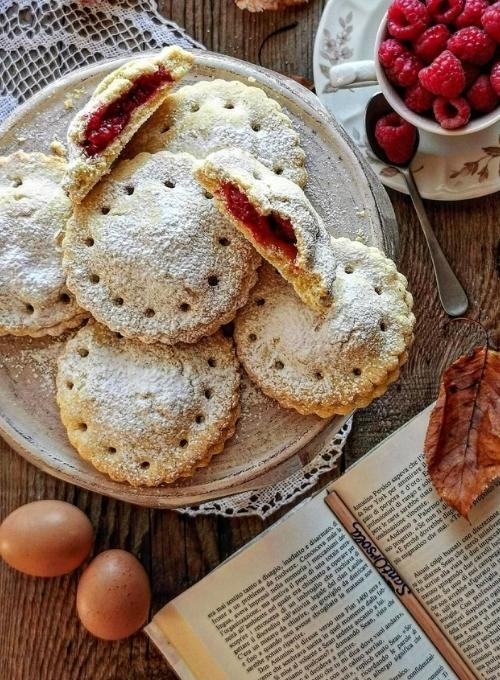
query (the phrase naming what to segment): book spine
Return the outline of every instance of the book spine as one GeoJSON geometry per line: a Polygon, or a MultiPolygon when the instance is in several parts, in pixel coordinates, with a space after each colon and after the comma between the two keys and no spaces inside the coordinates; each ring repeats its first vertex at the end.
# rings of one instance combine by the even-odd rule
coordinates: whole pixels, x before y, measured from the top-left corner
{"type": "Polygon", "coordinates": [[[324,500],[349,534],[360,550],[369,560],[439,652],[456,674],[460,680],[479,680],[454,646],[414,594],[389,561],[380,550],[373,538],[366,529],[356,518],[335,491],[330,491],[324,500]]]}

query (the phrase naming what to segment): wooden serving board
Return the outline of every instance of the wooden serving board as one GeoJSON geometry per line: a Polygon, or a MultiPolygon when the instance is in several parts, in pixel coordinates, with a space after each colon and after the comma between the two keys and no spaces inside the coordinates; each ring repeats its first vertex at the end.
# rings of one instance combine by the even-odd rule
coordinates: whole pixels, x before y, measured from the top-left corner
{"type": "MultiPolygon", "coordinates": [[[[0,337],[0,433],[25,458],[50,474],[93,491],[145,506],[170,508],[202,502],[211,498],[227,496],[249,488],[258,488],[291,472],[294,457],[306,446],[311,456],[327,435],[334,437],[346,419],[341,417],[327,421],[283,409],[266,397],[244,376],[242,391],[242,413],[235,436],[227,443],[223,453],[215,457],[207,468],[197,471],[192,478],[154,489],[134,488],[112,481],[81,460],[69,443],[60,421],[55,398],[54,376],[57,357],[64,348],[64,339],[41,339],[0,337]]],[[[333,235],[361,239],[368,244],[380,247],[393,259],[397,253],[397,227],[390,202],[382,186],[365,164],[353,144],[312,93],[281,75],[235,59],[202,51],[196,51],[196,65],[184,83],[217,78],[237,80],[260,87],[283,106],[299,132],[306,155],[309,178],[306,193],[333,235]]],[[[5,155],[19,149],[49,152],[54,138],[64,142],[67,126],[76,110],[82,107],[100,80],[125,60],[113,60],[80,70],[52,84],[19,108],[0,129],[0,154],[5,155]]]]}

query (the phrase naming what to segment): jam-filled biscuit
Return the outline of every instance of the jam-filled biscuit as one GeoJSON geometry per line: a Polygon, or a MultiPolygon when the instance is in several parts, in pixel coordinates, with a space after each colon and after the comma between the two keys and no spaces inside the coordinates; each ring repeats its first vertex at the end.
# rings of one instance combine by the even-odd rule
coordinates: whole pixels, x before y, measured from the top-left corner
{"type": "Polygon", "coordinates": [[[332,304],[332,286],[335,279],[336,262],[329,235],[321,219],[301,189],[294,183],[282,176],[277,176],[249,154],[237,149],[229,148],[210,155],[198,164],[195,171],[196,176],[205,189],[212,193],[220,210],[229,217],[240,232],[253,244],[257,251],[275,267],[294,287],[297,293],[305,303],[318,311],[326,310],[332,304]]]}
{"type": "Polygon", "coordinates": [[[300,138],[278,102],[270,98],[259,88],[236,81],[212,80],[184,86],[170,95],[164,103],[136,135],[125,152],[130,157],[142,151],[155,152],[164,149],[174,152],[187,152],[198,158],[203,158],[213,152],[231,146],[248,151],[279,176],[283,175],[301,186],[306,184],[305,155],[300,145],[300,138]]]}
{"type": "Polygon", "coordinates": [[[154,57],[131,60],[106,76],[96,89],[88,103],[73,119],[68,130],[69,169],[64,185],[73,202],[80,202],[90,190],[109,169],[125,145],[139,128],[164,101],[173,85],[189,71],[194,61],[193,56],[179,47],[173,46],[164,49],[154,57]]]}
{"type": "Polygon", "coordinates": [[[194,159],[190,155],[161,152],[156,154],[142,153],[134,159],[119,162],[112,171],[75,210],[68,223],[63,244],[67,283],[81,305],[103,324],[127,337],[135,337],[145,342],[194,342],[232,320],[238,308],[246,302],[250,290],[257,280],[256,270],[261,260],[252,247],[217,209],[211,196],[197,182],[192,172],[194,159]]]}
{"type": "Polygon", "coordinates": [[[319,315],[301,302],[291,287],[266,263],[261,268],[258,283],[252,292],[248,303],[236,318],[234,335],[238,356],[249,375],[266,394],[276,399],[282,406],[295,409],[303,415],[316,414],[322,417],[348,413],[356,408],[367,406],[374,398],[384,393],[390,383],[398,378],[400,366],[407,360],[407,352],[413,337],[414,317],[412,311],[412,295],[408,292],[406,279],[396,269],[395,265],[378,250],[341,237],[333,241],[337,265],[337,275],[333,288],[335,302],[326,315],[319,315]]]}
{"type": "Polygon", "coordinates": [[[73,297],[66,287],[58,238],[71,212],[71,204],[60,185],[67,165],[62,159],[38,153],[26,153],[19,151],[7,157],[0,158],[0,335],[10,334],[24,336],[58,335],[68,328],[78,326],[86,315],[77,305],[73,297]]]}
{"type": "Polygon", "coordinates": [[[149,345],[122,337],[92,321],[68,341],[65,351],[59,360],[57,379],[57,399],[69,439],[82,458],[115,480],[137,486],[155,486],[191,475],[196,468],[206,466],[213,455],[222,451],[225,441],[232,435],[239,412],[239,371],[231,340],[218,333],[193,345],[149,345]]]}

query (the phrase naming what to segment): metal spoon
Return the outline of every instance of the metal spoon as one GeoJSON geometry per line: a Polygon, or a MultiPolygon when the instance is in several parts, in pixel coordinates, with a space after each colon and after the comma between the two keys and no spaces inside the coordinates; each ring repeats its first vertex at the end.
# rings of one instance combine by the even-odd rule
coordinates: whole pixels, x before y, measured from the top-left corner
{"type": "Polygon", "coordinates": [[[382,93],[377,93],[368,102],[365,113],[365,125],[368,142],[373,152],[381,161],[397,170],[405,179],[408,190],[421,225],[429,250],[434,270],[439,296],[442,306],[448,315],[453,317],[463,315],[467,309],[469,303],[466,293],[451,268],[441,248],[429,221],[418,189],[411,170],[410,165],[417,151],[419,143],[419,134],[417,129],[415,145],[411,157],[406,164],[396,164],[389,160],[383,149],[379,145],[375,137],[375,125],[379,118],[392,111],[390,106],[382,93]]]}

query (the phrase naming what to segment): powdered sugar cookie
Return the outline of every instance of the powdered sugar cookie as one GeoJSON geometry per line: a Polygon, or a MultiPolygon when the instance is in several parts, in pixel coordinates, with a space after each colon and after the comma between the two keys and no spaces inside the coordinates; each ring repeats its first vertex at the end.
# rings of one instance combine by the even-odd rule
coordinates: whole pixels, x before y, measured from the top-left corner
{"type": "Polygon", "coordinates": [[[66,329],[79,325],[85,316],[66,287],[57,239],[71,212],[71,205],[60,184],[65,168],[65,161],[39,153],[15,152],[11,156],[0,158],[0,334],[40,336],[45,335],[57,335],[66,329]]]}
{"type": "Polygon", "coordinates": [[[187,152],[198,158],[202,158],[211,153],[227,147],[235,147],[248,151],[273,171],[286,177],[301,186],[305,186],[307,175],[304,167],[305,155],[300,146],[300,139],[290,120],[276,101],[270,98],[259,88],[246,85],[238,81],[212,80],[185,86],[173,93],[136,135],[126,153],[130,157],[142,151],[155,152],[164,149],[174,152],[187,152]]]}
{"type": "Polygon", "coordinates": [[[136,337],[145,342],[192,342],[215,331],[234,317],[236,310],[246,302],[249,291],[257,279],[256,270],[261,260],[251,246],[218,211],[210,195],[202,189],[192,174],[193,158],[186,154],[177,155],[163,152],[153,155],[144,153],[129,161],[121,161],[75,211],[67,226],[63,246],[68,285],[81,305],[106,326],[128,337],[136,337]]]}
{"type": "Polygon", "coordinates": [[[68,133],[69,166],[65,186],[73,202],[80,202],[101,177],[109,171],[111,165],[125,145],[139,128],[164,101],[173,84],[188,72],[194,61],[193,56],[179,47],[166,47],[157,55],[151,58],[135,59],[121,66],[103,79],[86,105],[75,117],[69,126],[68,133]]]}
{"type": "Polygon", "coordinates": [[[214,195],[217,205],[226,216],[230,217],[236,227],[254,246],[261,255],[277,268],[284,278],[290,282],[303,301],[317,311],[321,311],[330,306],[332,301],[331,290],[335,277],[336,263],[329,235],[322,221],[301,189],[294,183],[282,176],[277,176],[249,154],[241,150],[229,148],[212,154],[197,165],[195,173],[201,184],[214,195]]]}
{"type": "Polygon", "coordinates": [[[412,311],[412,296],[407,290],[407,281],[396,269],[395,265],[378,250],[341,237],[332,241],[337,263],[337,275],[333,288],[335,302],[326,316],[320,316],[300,301],[291,288],[268,264],[262,266],[258,284],[252,292],[249,302],[235,320],[235,338],[238,355],[249,375],[265,393],[274,398],[283,406],[295,409],[303,414],[316,414],[322,417],[348,413],[355,408],[363,407],[385,392],[389,384],[398,378],[400,366],[405,362],[413,336],[414,318],[412,311]]]}
{"type": "Polygon", "coordinates": [[[239,411],[239,371],[231,340],[218,333],[193,345],[149,345],[121,337],[92,321],[69,340],[65,351],[59,360],[57,379],[57,397],[62,419],[71,442],[81,456],[116,481],[124,481],[136,486],[152,486],[172,482],[180,476],[190,476],[197,467],[206,466],[213,455],[222,451],[226,439],[232,435],[239,411]]]}

